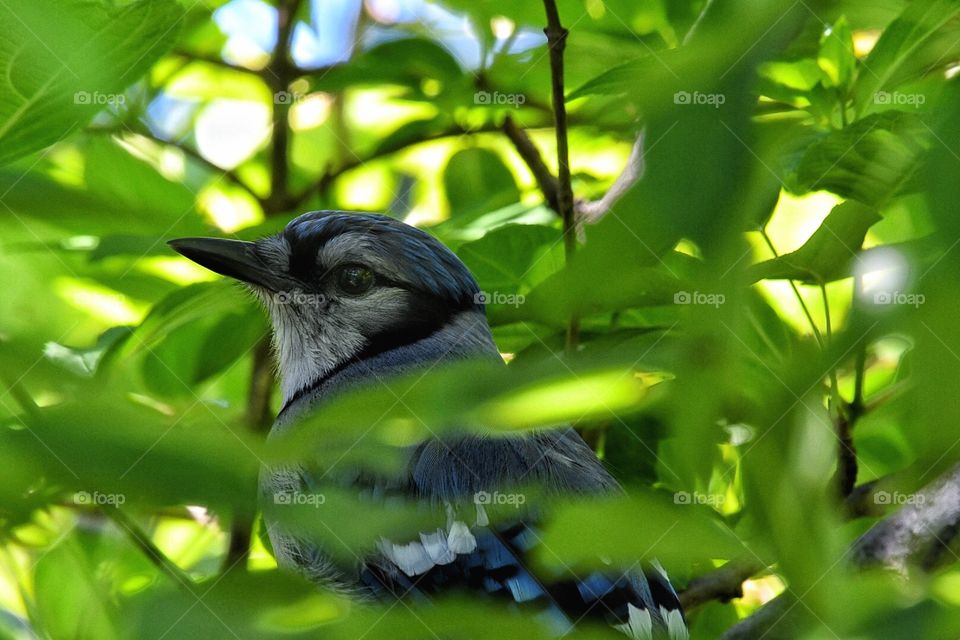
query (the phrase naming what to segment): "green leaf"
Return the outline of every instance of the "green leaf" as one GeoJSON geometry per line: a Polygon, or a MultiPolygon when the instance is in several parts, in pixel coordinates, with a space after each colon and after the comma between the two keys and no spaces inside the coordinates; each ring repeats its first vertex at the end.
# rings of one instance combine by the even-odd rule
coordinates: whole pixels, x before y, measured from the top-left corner
{"type": "Polygon", "coordinates": [[[907,4],[902,14],[885,29],[874,47],[862,64],[863,69],[858,76],[854,91],[854,103],[856,112],[862,114],[869,111],[877,102],[878,93],[884,89],[897,71],[921,46],[947,22],[960,12],[960,5],[952,0],[915,0],[907,4]]]}
{"type": "Polygon", "coordinates": [[[12,0],[0,6],[0,165],[56,142],[87,121],[109,104],[122,102],[122,90],[135,81],[173,44],[177,33],[176,26],[181,12],[177,4],[169,0],[144,0],[117,7],[89,0],[65,0],[54,3],[29,0],[12,0]]]}
{"type": "Polygon", "coordinates": [[[115,611],[111,605],[108,586],[97,573],[98,568],[86,555],[83,548],[75,536],[70,536],[44,553],[37,562],[34,575],[37,610],[40,616],[40,624],[51,638],[106,639],[118,637],[116,632],[115,611]]]}
{"type": "Polygon", "coordinates": [[[198,283],[176,290],[155,305],[140,325],[123,340],[117,341],[105,354],[101,368],[107,370],[111,364],[152,348],[169,334],[186,325],[208,317],[212,314],[221,314],[244,309],[252,305],[252,301],[244,296],[235,284],[224,281],[218,281],[211,283],[198,283]]]}
{"type": "Polygon", "coordinates": [[[817,64],[824,74],[824,86],[845,88],[851,80],[857,61],[854,53],[852,32],[846,19],[841,17],[826,29],[821,38],[817,64]]]}
{"type": "Polygon", "coordinates": [[[206,335],[198,351],[197,364],[192,377],[192,382],[199,383],[222,371],[252,350],[255,344],[266,335],[267,329],[263,312],[251,306],[243,312],[229,314],[220,319],[206,335]]]}
{"type": "Polygon", "coordinates": [[[445,191],[452,215],[468,215],[472,213],[497,210],[519,200],[519,192],[512,174],[496,152],[481,148],[471,148],[459,151],[450,158],[444,171],[443,178],[445,191]]]}
{"type": "Polygon", "coordinates": [[[849,264],[860,250],[869,227],[879,221],[880,217],[875,210],[855,201],[848,201],[836,206],[813,235],[798,250],[752,266],[752,280],[771,279],[788,279],[820,284],[850,276],[849,264]]]}
{"type": "Polygon", "coordinates": [[[109,347],[119,340],[123,340],[130,331],[129,327],[112,327],[98,337],[96,345],[91,348],[76,348],[63,345],[56,342],[48,342],[44,350],[44,356],[50,360],[62,366],[66,369],[79,376],[88,377],[94,374],[103,355],[109,347]]]}
{"type": "Polygon", "coordinates": [[[0,462],[4,465],[21,460],[28,462],[33,484],[47,483],[73,495],[76,506],[96,505],[100,495],[116,504],[160,506],[198,504],[245,513],[254,512],[257,474],[264,457],[262,444],[217,408],[197,403],[180,415],[173,415],[169,407],[161,405],[162,413],[122,395],[113,393],[105,395],[87,395],[80,400],[42,409],[22,418],[30,435],[7,429],[0,430],[0,462]]]}
{"type": "Polygon", "coordinates": [[[483,238],[461,245],[457,253],[473,274],[484,291],[507,294],[526,293],[534,286],[563,266],[563,251],[560,231],[554,228],[540,225],[508,224],[486,234],[483,238]]]}
{"type": "Polygon", "coordinates": [[[658,559],[668,564],[684,564],[692,561],[737,556],[744,548],[732,531],[721,523],[719,517],[708,507],[690,501],[691,494],[676,493],[671,501],[667,495],[636,492],[631,498],[579,501],[561,505],[553,512],[542,536],[544,545],[536,551],[539,562],[555,567],[562,558],[562,568],[603,568],[602,558],[616,566],[628,567],[642,559],[658,559]]]}
{"type": "Polygon", "coordinates": [[[775,61],[766,63],[760,66],[759,71],[761,76],[777,84],[790,89],[801,91],[808,91],[813,88],[822,77],[821,69],[817,61],[810,58],[806,58],[792,62],[775,61]]]}
{"type": "Polygon", "coordinates": [[[422,38],[407,38],[383,43],[363,52],[346,64],[339,65],[311,79],[313,90],[333,92],[356,86],[394,84],[407,87],[422,96],[423,81],[432,81],[440,83],[431,93],[443,93],[458,85],[462,79],[463,73],[456,59],[443,47],[433,40],[422,38]]]}
{"type": "Polygon", "coordinates": [[[910,185],[910,180],[919,167],[921,158],[931,144],[931,134],[918,115],[899,111],[885,111],[862,119],[838,131],[834,131],[809,145],[789,182],[791,190],[801,193],[809,191],[827,190],[846,198],[851,198],[879,208],[910,185]]]}

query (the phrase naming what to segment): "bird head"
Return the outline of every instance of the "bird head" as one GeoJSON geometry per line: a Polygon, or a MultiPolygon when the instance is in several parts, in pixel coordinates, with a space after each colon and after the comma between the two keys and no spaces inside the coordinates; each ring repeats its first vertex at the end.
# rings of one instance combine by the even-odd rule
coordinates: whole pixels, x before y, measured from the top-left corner
{"type": "Polygon", "coordinates": [[[290,222],[281,233],[252,242],[217,238],[185,238],[169,241],[173,249],[202,266],[246,283],[270,313],[285,399],[344,366],[389,352],[406,354],[402,359],[411,361],[445,354],[452,357],[478,352],[495,353],[478,286],[468,269],[452,252],[427,233],[384,215],[322,211],[304,214],[290,222]]]}

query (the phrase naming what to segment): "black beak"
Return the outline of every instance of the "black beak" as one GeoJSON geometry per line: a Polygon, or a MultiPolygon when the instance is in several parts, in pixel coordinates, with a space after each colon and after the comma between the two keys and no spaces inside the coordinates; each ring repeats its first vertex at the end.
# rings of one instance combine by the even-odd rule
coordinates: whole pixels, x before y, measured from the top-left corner
{"type": "Polygon", "coordinates": [[[245,241],[215,238],[201,238],[182,238],[169,241],[168,245],[185,257],[219,274],[233,278],[274,291],[284,290],[284,279],[271,271],[256,252],[254,243],[245,241]]]}

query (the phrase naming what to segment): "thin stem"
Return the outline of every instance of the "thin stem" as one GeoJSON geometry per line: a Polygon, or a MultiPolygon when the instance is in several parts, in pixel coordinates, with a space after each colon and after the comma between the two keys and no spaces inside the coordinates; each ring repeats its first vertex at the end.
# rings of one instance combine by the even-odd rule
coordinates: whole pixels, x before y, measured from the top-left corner
{"type": "MultiPolygon", "coordinates": [[[[788,280],[789,284],[795,295],[811,328],[814,336],[820,348],[823,349],[825,345],[821,333],[818,328],[815,321],[796,284],[793,280],[788,280]]],[[[767,233],[765,227],[760,227],[759,232],[768,247],[775,257],[780,257],[771,239],[767,233]]]]}
{"type": "Polygon", "coordinates": [[[175,563],[154,544],[149,535],[140,528],[129,516],[113,505],[105,505],[100,508],[103,514],[117,525],[158,569],[172,580],[181,588],[192,594],[194,593],[194,583],[175,563]]]}
{"type": "MultiPolygon", "coordinates": [[[[854,393],[852,401],[850,405],[850,412],[851,428],[856,420],[863,414],[865,408],[864,399],[864,390],[867,350],[867,342],[865,338],[858,347],[856,355],[855,372],[854,393]]],[[[862,273],[854,276],[853,291],[853,299],[855,304],[862,298],[864,285],[862,273]]]]}
{"type": "MultiPolygon", "coordinates": [[[[843,402],[840,395],[837,372],[835,367],[831,367],[829,373],[831,392],[831,407],[836,416],[837,437],[839,442],[838,455],[837,481],[839,485],[840,495],[844,497],[848,496],[855,488],[858,470],[857,456],[852,436],[852,423],[848,414],[844,409],[843,402]]],[[[825,327],[828,343],[833,344],[832,324],[826,285],[822,282],[820,286],[824,308],[825,327]]]]}
{"type": "MultiPolygon", "coordinates": [[[[821,283],[820,287],[824,309],[824,315],[825,329],[827,345],[831,345],[833,341],[832,324],[828,296],[825,283],[821,283]]],[[[832,399],[833,408],[840,413],[841,409],[836,369],[835,368],[831,368],[829,375],[831,381],[832,399]]]]}
{"type": "MultiPolygon", "coordinates": [[[[557,205],[563,224],[563,235],[566,258],[568,265],[576,249],[576,237],[572,188],[569,160],[567,117],[565,105],[564,74],[564,61],[563,54],[568,31],[561,24],[555,0],[543,0],[548,25],[544,30],[547,38],[550,57],[552,97],[557,144],[558,176],[559,188],[557,198],[557,205]]],[[[579,319],[574,313],[568,323],[565,342],[567,351],[571,352],[576,349],[579,332],[579,319]]]]}
{"type": "Polygon", "coordinates": [[[221,175],[230,182],[244,190],[259,203],[263,204],[263,199],[233,171],[222,168],[208,160],[195,149],[175,141],[163,139],[155,135],[145,127],[132,127],[126,123],[121,123],[120,126],[100,127],[90,127],[86,128],[86,133],[114,135],[126,132],[132,135],[139,136],[158,144],[175,148],[193,160],[205,166],[211,171],[221,175]]]}
{"type": "Polygon", "coordinates": [[[457,125],[436,133],[420,137],[415,140],[401,142],[395,145],[379,148],[374,152],[364,158],[354,157],[333,169],[329,169],[311,184],[290,198],[294,208],[303,206],[312,196],[324,193],[335,180],[344,174],[368,163],[416,145],[442,139],[448,137],[470,135],[500,131],[501,127],[492,123],[486,123],[478,128],[470,129],[457,125]]]}
{"type": "MultiPolygon", "coordinates": [[[[104,505],[100,508],[106,517],[118,525],[158,568],[172,579],[182,588],[193,594],[193,581],[155,545],[147,534],[131,519],[116,507],[111,505],[104,505]]],[[[22,387],[19,382],[7,382],[11,393],[17,400],[27,416],[35,417],[39,415],[40,409],[31,396],[22,387]]]]}
{"type": "Polygon", "coordinates": [[[504,121],[503,130],[506,136],[510,139],[518,153],[531,171],[549,207],[560,214],[558,199],[559,195],[559,186],[558,181],[547,166],[536,146],[524,130],[518,126],[511,116],[507,115],[504,121]]]}

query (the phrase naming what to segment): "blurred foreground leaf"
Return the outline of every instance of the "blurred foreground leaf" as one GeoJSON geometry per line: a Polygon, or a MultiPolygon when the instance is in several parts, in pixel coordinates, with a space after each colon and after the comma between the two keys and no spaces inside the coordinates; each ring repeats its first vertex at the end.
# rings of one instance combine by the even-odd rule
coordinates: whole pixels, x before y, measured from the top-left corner
{"type": "Polygon", "coordinates": [[[141,76],[175,41],[180,11],[177,4],[169,0],[143,0],[117,8],[88,0],[64,0],[54,3],[29,0],[11,0],[0,7],[0,160],[3,164],[53,143],[84,123],[108,105],[123,104],[122,90],[141,76]],[[55,12],[57,20],[51,20],[51,11],[55,12]]]}

